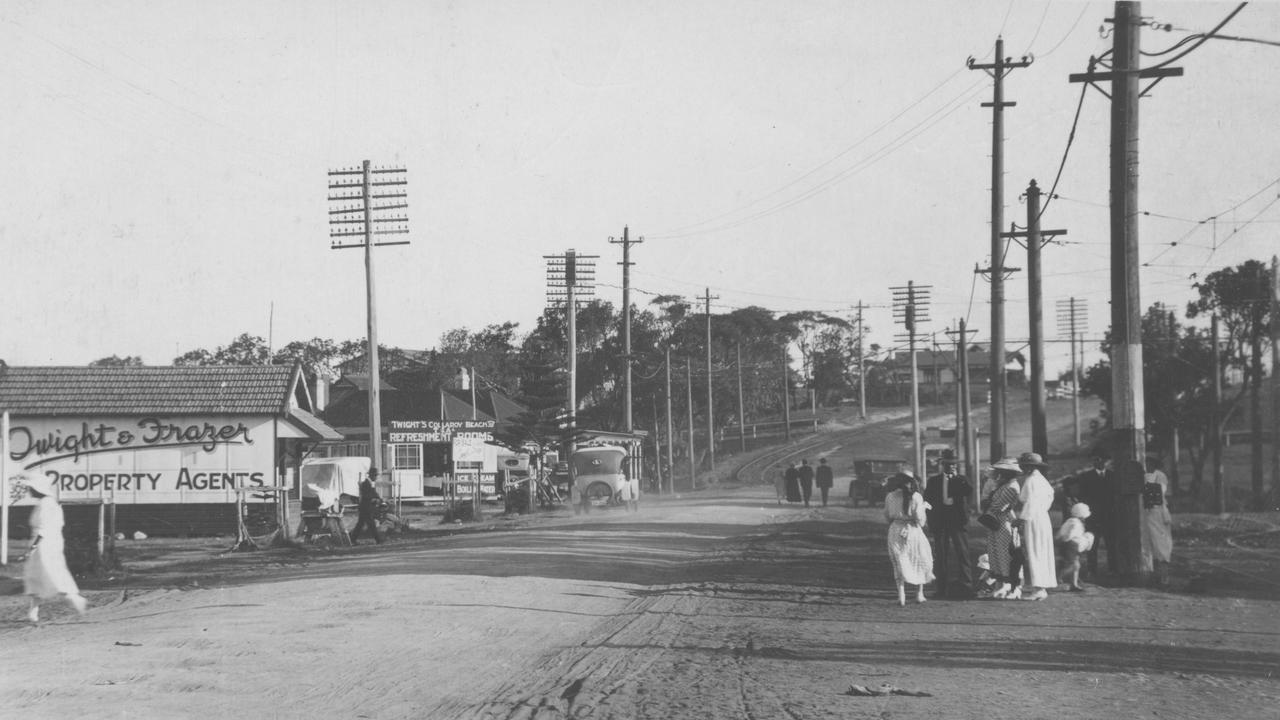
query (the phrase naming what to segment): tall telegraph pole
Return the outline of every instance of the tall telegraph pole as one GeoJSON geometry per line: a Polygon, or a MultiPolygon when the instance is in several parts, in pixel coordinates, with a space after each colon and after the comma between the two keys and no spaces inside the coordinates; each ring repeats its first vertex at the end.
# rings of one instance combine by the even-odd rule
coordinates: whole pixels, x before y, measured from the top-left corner
{"type": "Polygon", "coordinates": [[[704,296],[706,317],[706,362],[707,384],[707,412],[709,469],[714,472],[715,466],[713,408],[712,344],[711,325],[711,300],[720,298],[717,296],[711,296],[708,287],[704,296]]]}
{"type": "Polygon", "coordinates": [[[905,326],[905,337],[900,333],[896,339],[900,340],[904,339],[908,341],[910,359],[913,450],[913,465],[918,478],[923,478],[926,471],[924,464],[920,428],[919,403],[919,383],[916,352],[917,339],[923,337],[925,333],[920,332],[920,325],[929,321],[928,308],[931,286],[918,286],[909,280],[908,285],[891,288],[894,300],[894,318],[905,326]]]}
{"type": "Polygon", "coordinates": [[[629,250],[631,245],[643,242],[643,238],[630,240],[628,227],[624,225],[624,231],[621,240],[609,239],[610,244],[622,244],[623,254],[623,260],[620,264],[623,268],[623,334],[625,362],[624,381],[625,394],[624,407],[624,428],[627,433],[633,433],[632,384],[631,326],[630,277],[630,267],[633,263],[629,260],[629,250]]]}
{"type": "Polygon", "coordinates": [[[547,292],[548,302],[554,305],[564,301],[566,316],[567,364],[568,377],[567,388],[567,420],[563,451],[567,459],[572,451],[576,432],[576,308],[579,293],[591,296],[594,292],[595,259],[599,256],[578,254],[575,250],[569,249],[562,255],[543,256],[547,261],[547,292]]]}
{"type": "Polygon", "coordinates": [[[1111,315],[1112,415],[1113,460],[1117,473],[1119,500],[1116,510],[1118,572],[1134,580],[1145,573],[1139,531],[1145,451],[1143,377],[1138,230],[1139,226],[1138,187],[1139,173],[1138,134],[1140,79],[1181,76],[1182,68],[1158,67],[1140,70],[1140,29],[1143,22],[1139,2],[1115,2],[1111,71],[1071,74],[1071,82],[1111,81],[1110,219],[1111,239],[1111,315]]]}
{"type": "Polygon", "coordinates": [[[1073,297],[1058,300],[1057,309],[1059,335],[1067,334],[1070,338],[1073,393],[1074,445],[1078,448],[1082,442],[1079,404],[1080,386],[1080,367],[1082,363],[1077,353],[1077,338],[1087,325],[1087,307],[1083,300],[1073,297]]]}
{"type": "Polygon", "coordinates": [[[373,168],[366,159],[361,167],[329,171],[329,201],[337,205],[329,211],[331,249],[364,248],[365,254],[367,315],[367,358],[369,365],[368,411],[369,417],[369,453],[372,467],[381,469],[383,460],[381,450],[380,379],[373,252],[374,246],[405,245],[410,241],[374,242],[374,235],[408,234],[407,218],[403,213],[387,217],[386,211],[407,209],[407,194],[402,188],[407,184],[405,168],[373,168]],[[361,238],[357,242],[346,238],[361,238]]]}
{"type": "Polygon", "coordinates": [[[1047,425],[1045,402],[1044,370],[1043,297],[1041,274],[1041,251],[1044,244],[1050,241],[1053,237],[1066,234],[1066,230],[1041,230],[1040,225],[1040,202],[1041,192],[1034,178],[1030,183],[1026,192],[1027,228],[1025,232],[1014,231],[1003,233],[1003,237],[1024,239],[1027,252],[1028,296],[1028,309],[1030,340],[1030,372],[1032,428],[1032,451],[1045,456],[1048,450],[1047,425]]]}
{"type": "Polygon", "coordinates": [[[1001,234],[1003,221],[1003,108],[1017,105],[1004,100],[1003,79],[1011,70],[1028,67],[1033,60],[1025,55],[1018,62],[1004,56],[1004,44],[1001,36],[996,39],[994,63],[978,64],[971,56],[966,63],[969,69],[986,71],[994,80],[993,101],[981,103],[993,110],[992,139],[991,222],[991,266],[983,273],[989,273],[991,285],[991,347],[989,368],[991,395],[990,421],[991,425],[991,455],[994,460],[1006,456],[1005,403],[1006,399],[1004,309],[1004,277],[1009,268],[1003,267],[1004,243],[1001,234]]]}
{"type": "Polygon", "coordinates": [[[865,370],[864,343],[864,326],[863,313],[864,305],[860,299],[856,307],[857,312],[856,321],[858,329],[857,341],[858,345],[859,387],[860,419],[866,420],[866,393],[865,370]]]}

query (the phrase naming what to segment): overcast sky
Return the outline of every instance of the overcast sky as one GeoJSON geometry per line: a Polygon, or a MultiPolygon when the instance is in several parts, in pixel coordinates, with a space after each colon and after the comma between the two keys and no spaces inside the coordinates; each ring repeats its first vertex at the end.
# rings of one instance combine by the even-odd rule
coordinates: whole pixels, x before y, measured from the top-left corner
{"type": "MultiPolygon", "coordinates": [[[[515,320],[527,332],[545,304],[544,256],[569,249],[599,256],[599,297],[620,301],[620,248],[607,243],[627,226],[645,242],[633,248],[635,302],[644,305],[654,294],[715,295],[714,313],[755,304],[779,311],[811,309],[849,315],[855,302],[865,302],[872,341],[893,345],[890,287],[911,281],[933,287],[932,328],[940,332],[966,316],[982,341],[989,331],[989,288],[972,270],[989,262],[991,115],[991,79],[964,62],[990,62],[996,35],[1003,34],[1008,56],[1034,55],[1034,63],[1007,78],[1005,224],[1027,220],[1020,196],[1033,177],[1047,192],[1059,167],[1082,88],[1067,78],[1109,47],[1110,2],[867,2],[799,0],[367,2],[33,2],[2,0],[0,15],[0,91],[5,99],[0,176],[3,309],[0,357],[13,365],[80,364],[117,353],[160,365],[197,346],[212,349],[246,331],[284,343],[319,336],[342,340],[365,335],[362,251],[329,249],[326,172],[365,161],[408,168],[410,244],[376,251],[380,341],[388,345],[427,349],[450,329],[515,320]]],[[[1280,217],[1279,46],[1212,40],[1175,63],[1186,75],[1161,82],[1141,104],[1141,209],[1142,301],[1186,305],[1193,275],[1276,253],[1280,217]]],[[[1045,251],[1045,332],[1057,338],[1056,301],[1071,296],[1086,299],[1094,337],[1107,326],[1109,100],[1089,89],[1060,184],[1042,225],[1070,233],[1045,251]]],[[[1216,25],[1236,4],[1148,2],[1142,12],[1173,31],[1143,30],[1142,49],[1155,53],[1216,25]]],[[[1253,3],[1221,33],[1280,42],[1280,3],[1253,3]]],[[[1008,337],[1017,350],[1027,337],[1025,272],[1009,280],[1008,337]]],[[[1068,353],[1062,344],[1049,346],[1051,371],[1068,353]]],[[[1025,268],[1025,253],[1015,247],[1007,264],[1025,268]]]]}

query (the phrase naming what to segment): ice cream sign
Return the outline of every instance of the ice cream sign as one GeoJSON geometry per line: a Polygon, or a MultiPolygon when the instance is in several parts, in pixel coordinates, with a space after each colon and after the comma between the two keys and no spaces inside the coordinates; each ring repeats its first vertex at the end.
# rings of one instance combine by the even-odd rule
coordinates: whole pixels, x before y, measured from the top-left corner
{"type": "Polygon", "coordinates": [[[38,419],[11,425],[8,444],[11,462],[28,474],[43,474],[59,488],[60,496],[67,499],[110,497],[119,503],[232,502],[235,498],[235,489],[272,485],[274,458],[274,437],[270,417],[175,417],[109,418],[70,421],[64,418],[38,419]]]}

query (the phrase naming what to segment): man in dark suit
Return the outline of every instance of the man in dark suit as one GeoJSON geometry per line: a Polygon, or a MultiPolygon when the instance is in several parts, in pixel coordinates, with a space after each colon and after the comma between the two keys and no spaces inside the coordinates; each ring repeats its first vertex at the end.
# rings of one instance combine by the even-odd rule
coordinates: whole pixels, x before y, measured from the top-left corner
{"type": "Polygon", "coordinates": [[[968,516],[967,505],[973,489],[968,479],[956,472],[955,452],[948,448],[943,451],[939,460],[941,472],[928,478],[923,498],[932,506],[927,512],[929,530],[935,541],[935,567],[939,597],[967,598],[974,597],[967,534],[968,516]],[[953,584],[950,580],[951,565],[957,567],[958,581],[953,584]]]}
{"type": "Polygon", "coordinates": [[[809,507],[813,488],[814,476],[814,469],[809,464],[807,459],[803,459],[801,466],[798,471],[799,482],[805,507],[809,507]]]}
{"type": "Polygon", "coordinates": [[[1107,550],[1108,570],[1112,573],[1118,572],[1118,560],[1115,552],[1116,532],[1114,517],[1117,495],[1112,474],[1107,467],[1107,457],[1104,451],[1098,449],[1093,455],[1091,468],[1074,476],[1078,500],[1089,506],[1091,514],[1085,521],[1086,530],[1094,534],[1095,540],[1091,549],[1086,552],[1086,566],[1090,577],[1096,579],[1098,575],[1098,546],[1105,544],[1107,550]]]}

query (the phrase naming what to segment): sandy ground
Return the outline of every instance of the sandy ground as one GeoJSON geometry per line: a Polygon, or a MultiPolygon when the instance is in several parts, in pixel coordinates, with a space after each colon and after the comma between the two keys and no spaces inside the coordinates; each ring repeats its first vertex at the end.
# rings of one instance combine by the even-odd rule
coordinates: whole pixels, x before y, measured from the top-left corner
{"type": "Polygon", "coordinates": [[[1130,712],[1163,718],[1272,717],[1280,694],[1280,606],[1265,593],[1204,594],[1096,587],[1084,594],[1059,592],[1045,602],[933,601],[900,609],[894,600],[878,509],[778,507],[771,487],[751,486],[647,503],[638,515],[612,511],[577,519],[562,510],[494,532],[475,532],[316,555],[268,557],[285,551],[231,557],[227,569],[181,585],[90,590],[94,608],[82,619],[59,607],[37,628],[23,622],[20,596],[0,597],[0,639],[6,709],[26,718],[366,717],[371,718],[598,718],[1101,717],[1130,712]],[[929,696],[846,696],[852,684],[875,689],[885,685],[929,696]]]}
{"type": "MultiPolygon", "coordinates": [[[[892,718],[1275,718],[1280,689],[1280,516],[1178,518],[1175,584],[1165,589],[1092,586],[1087,593],[1054,592],[1046,602],[953,601],[895,604],[880,508],[779,506],[767,478],[784,457],[827,455],[839,466],[860,453],[879,454],[905,442],[897,422],[843,426],[756,463],[745,485],[646,500],[639,514],[611,510],[578,517],[563,509],[516,520],[497,519],[452,535],[437,528],[401,535],[386,545],[226,554],[227,540],[153,541],[128,547],[129,573],[88,588],[92,606],[84,618],[52,606],[38,627],[24,621],[17,564],[0,570],[0,687],[7,715],[26,718],[594,718],[729,719],[892,718]],[[851,685],[885,695],[849,695],[851,685]]],[[[981,553],[984,531],[974,525],[972,551],[981,553]]]]}

